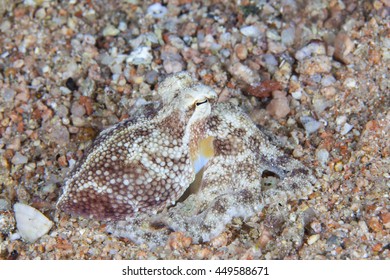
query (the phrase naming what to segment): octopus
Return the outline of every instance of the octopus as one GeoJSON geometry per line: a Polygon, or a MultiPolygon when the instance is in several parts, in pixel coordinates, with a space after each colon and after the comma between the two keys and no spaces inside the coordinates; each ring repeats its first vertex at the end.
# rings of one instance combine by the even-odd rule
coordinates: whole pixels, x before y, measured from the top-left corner
{"type": "Polygon", "coordinates": [[[157,88],[162,102],[146,104],[131,118],[125,120],[101,132],[85,152],[83,158],[75,164],[64,183],[63,192],[57,204],[59,210],[78,216],[106,221],[108,231],[116,236],[125,237],[139,244],[144,243],[152,247],[165,244],[171,232],[182,232],[195,243],[208,242],[223,232],[228,224],[236,217],[246,219],[261,212],[266,205],[278,205],[307,197],[312,191],[316,180],[311,170],[299,161],[288,156],[270,140],[269,136],[256,126],[246,113],[236,105],[217,102],[217,94],[212,88],[197,81],[187,72],[180,72],[167,77],[157,88]],[[272,174],[276,181],[271,184],[264,183],[267,174],[272,174]]]}

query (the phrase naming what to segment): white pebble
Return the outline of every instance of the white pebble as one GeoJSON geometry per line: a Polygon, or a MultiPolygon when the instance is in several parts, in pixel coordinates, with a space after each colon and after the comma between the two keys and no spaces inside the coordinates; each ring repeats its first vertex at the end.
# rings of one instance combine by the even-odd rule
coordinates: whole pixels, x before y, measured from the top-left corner
{"type": "Polygon", "coordinates": [[[34,242],[44,235],[50,230],[54,223],[51,221],[38,210],[30,206],[20,203],[16,203],[14,206],[15,217],[17,224],[17,228],[20,235],[24,240],[31,243],[34,242]]]}
{"type": "Polygon", "coordinates": [[[290,27],[282,31],[281,36],[282,43],[285,45],[292,45],[294,43],[295,37],[295,29],[294,27],[290,27]]]}
{"type": "Polygon", "coordinates": [[[302,116],[300,119],[301,122],[305,129],[308,134],[310,134],[316,131],[321,127],[322,123],[309,116],[302,116]]]}
{"type": "Polygon", "coordinates": [[[103,36],[115,36],[119,34],[120,30],[111,25],[109,25],[105,27],[103,31],[103,36]]]}
{"type": "Polygon", "coordinates": [[[23,155],[19,152],[16,152],[11,161],[14,165],[24,164],[28,162],[28,157],[27,157],[23,155]]]}
{"type": "Polygon", "coordinates": [[[261,32],[258,27],[251,25],[253,26],[245,26],[240,29],[240,32],[244,35],[248,37],[260,37],[261,33],[261,32]]]}
{"type": "Polygon", "coordinates": [[[325,87],[334,85],[335,81],[336,83],[336,78],[335,80],[334,76],[330,75],[326,75],[322,78],[321,83],[321,85],[325,87]]]}
{"type": "Polygon", "coordinates": [[[317,241],[319,240],[320,236],[319,234],[316,234],[312,235],[309,237],[307,243],[308,241],[308,245],[312,245],[313,244],[317,241]]]}
{"type": "Polygon", "coordinates": [[[298,89],[298,90],[291,93],[292,97],[297,100],[300,100],[302,96],[302,89],[298,89]]]}
{"type": "Polygon", "coordinates": [[[141,46],[132,51],[126,61],[128,64],[137,65],[145,64],[146,65],[150,64],[153,58],[152,54],[150,52],[150,48],[145,46],[141,46]]]}
{"type": "Polygon", "coordinates": [[[127,29],[127,23],[122,21],[121,21],[118,26],[118,29],[123,32],[124,31],[128,30],[127,29]]]}
{"type": "Polygon", "coordinates": [[[322,55],[326,54],[325,44],[317,42],[313,42],[305,46],[299,50],[295,53],[295,58],[300,61],[304,59],[313,55],[322,55]]]}
{"type": "Polygon", "coordinates": [[[357,83],[355,79],[351,78],[347,78],[344,82],[344,86],[345,86],[349,88],[355,88],[357,87],[357,83]]]}
{"type": "Polygon", "coordinates": [[[337,117],[336,120],[336,124],[339,126],[345,123],[347,119],[348,118],[344,115],[341,115],[337,117]]]}
{"type": "Polygon", "coordinates": [[[329,152],[325,149],[320,149],[316,151],[316,155],[317,159],[321,164],[324,168],[325,167],[328,161],[329,157],[329,152]]]}
{"type": "Polygon", "coordinates": [[[152,16],[152,17],[156,19],[160,19],[164,17],[167,12],[168,11],[166,7],[162,6],[160,3],[157,3],[153,4],[147,8],[147,14],[152,16]]]}
{"type": "Polygon", "coordinates": [[[10,241],[12,241],[19,240],[21,237],[19,233],[13,233],[10,237],[10,241]]]}
{"type": "Polygon", "coordinates": [[[354,126],[348,123],[345,123],[340,132],[341,135],[346,135],[354,126]]]}
{"type": "Polygon", "coordinates": [[[84,42],[90,45],[94,45],[96,44],[96,40],[94,36],[90,34],[86,34],[85,36],[84,34],[84,42]]]}

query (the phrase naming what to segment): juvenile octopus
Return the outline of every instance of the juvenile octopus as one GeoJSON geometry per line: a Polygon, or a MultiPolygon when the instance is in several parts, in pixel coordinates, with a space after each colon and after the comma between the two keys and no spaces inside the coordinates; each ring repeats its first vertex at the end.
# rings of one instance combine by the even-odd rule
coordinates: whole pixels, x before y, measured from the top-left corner
{"type": "Polygon", "coordinates": [[[312,190],[315,179],[311,171],[300,162],[287,156],[274,145],[240,108],[229,103],[216,103],[217,95],[213,89],[196,81],[185,71],[168,77],[159,85],[158,92],[162,101],[158,106],[151,104],[145,105],[135,117],[123,121],[114,126],[103,131],[86,151],[83,157],[75,166],[64,183],[63,192],[57,204],[57,208],[63,211],[93,219],[108,221],[108,231],[117,236],[126,237],[137,243],[146,243],[151,247],[165,244],[171,231],[180,231],[191,238],[194,243],[207,242],[224,231],[226,225],[236,217],[248,218],[262,211],[264,206],[305,198],[312,190]],[[278,178],[278,182],[271,186],[266,186],[261,182],[265,172],[274,174],[278,178]],[[197,185],[196,190],[182,196],[195,180],[197,185]]]}

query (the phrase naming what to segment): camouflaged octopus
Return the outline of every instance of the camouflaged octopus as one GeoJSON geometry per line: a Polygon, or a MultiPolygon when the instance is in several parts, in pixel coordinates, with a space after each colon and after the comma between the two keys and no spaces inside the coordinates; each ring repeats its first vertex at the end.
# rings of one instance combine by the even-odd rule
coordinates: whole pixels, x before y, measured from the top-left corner
{"type": "Polygon", "coordinates": [[[247,218],[261,212],[264,206],[302,198],[310,193],[315,180],[309,169],[296,160],[288,157],[269,141],[267,136],[260,130],[242,110],[229,103],[216,103],[217,95],[213,89],[197,82],[186,71],[168,77],[159,86],[158,92],[162,100],[161,105],[150,104],[143,107],[137,115],[103,131],[87,150],[82,160],[75,165],[64,185],[64,191],[58,202],[57,207],[65,212],[90,218],[108,221],[108,231],[118,236],[126,237],[137,243],[146,243],[151,247],[164,244],[172,231],[180,231],[191,237],[194,243],[206,242],[220,234],[234,217],[247,218]],[[279,178],[278,183],[270,187],[262,183],[263,172],[271,172],[279,178]],[[182,197],[197,175],[197,189],[182,197]]]}

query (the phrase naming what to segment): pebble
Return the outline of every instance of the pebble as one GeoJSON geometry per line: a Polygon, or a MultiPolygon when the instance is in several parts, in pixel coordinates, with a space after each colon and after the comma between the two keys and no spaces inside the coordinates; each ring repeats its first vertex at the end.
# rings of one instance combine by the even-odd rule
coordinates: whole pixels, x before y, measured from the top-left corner
{"type": "Polygon", "coordinates": [[[96,43],[96,39],[93,35],[89,34],[85,34],[84,37],[84,42],[90,45],[94,46],[96,43]]]}
{"type": "Polygon", "coordinates": [[[288,46],[293,44],[295,39],[295,29],[294,27],[290,27],[286,29],[284,29],[281,33],[281,40],[284,45],[288,46]]]}
{"type": "Polygon", "coordinates": [[[149,15],[156,19],[160,19],[164,17],[167,14],[168,10],[167,8],[163,6],[159,3],[157,3],[150,5],[147,9],[147,15],[149,15]]]}
{"type": "Polygon", "coordinates": [[[11,161],[14,165],[26,164],[28,161],[28,157],[27,157],[23,155],[19,152],[16,152],[11,161]]]}
{"type": "Polygon", "coordinates": [[[164,69],[168,74],[175,73],[179,72],[183,70],[183,66],[179,61],[173,60],[165,60],[163,64],[164,69]]]}
{"type": "Polygon", "coordinates": [[[150,52],[150,47],[143,46],[139,46],[141,47],[138,47],[130,53],[129,57],[125,61],[129,64],[136,65],[140,65],[142,64],[147,65],[151,64],[153,57],[151,53],[150,52]]]}
{"type": "Polygon", "coordinates": [[[301,116],[300,119],[300,121],[304,127],[306,132],[309,134],[310,134],[316,131],[321,127],[322,123],[309,116],[301,116]]]}
{"type": "Polygon", "coordinates": [[[326,108],[330,107],[333,103],[334,102],[330,100],[326,100],[325,98],[316,95],[313,99],[313,106],[314,110],[317,114],[321,114],[326,108]]]}
{"type": "Polygon", "coordinates": [[[319,74],[330,73],[330,72],[332,68],[331,62],[331,58],[326,56],[321,55],[323,56],[317,56],[308,58],[303,60],[299,63],[298,62],[298,66],[296,70],[298,73],[305,74],[311,76],[317,74],[319,74]]]}
{"type": "Polygon", "coordinates": [[[286,117],[289,113],[290,112],[289,101],[286,96],[286,93],[281,91],[275,91],[271,94],[273,94],[273,98],[269,104],[267,105],[266,109],[270,115],[274,117],[276,119],[280,119],[286,117]]]}
{"type": "Polygon", "coordinates": [[[252,85],[259,82],[260,78],[258,74],[253,71],[247,66],[241,63],[237,62],[232,65],[228,67],[228,69],[229,73],[233,75],[237,80],[240,80],[246,82],[247,84],[252,85]]]}
{"type": "Polygon", "coordinates": [[[343,83],[345,87],[350,88],[350,89],[357,88],[357,81],[355,79],[351,78],[346,78],[348,79],[345,79],[344,83],[343,83]]]}
{"type": "Polygon", "coordinates": [[[345,123],[341,129],[340,132],[341,135],[345,135],[349,132],[351,131],[354,126],[348,123],[345,123]]]}
{"type": "Polygon", "coordinates": [[[15,90],[7,88],[5,88],[3,94],[3,100],[7,103],[9,102],[13,102],[16,94],[15,90]]]}
{"type": "Polygon", "coordinates": [[[368,227],[375,232],[379,232],[380,231],[383,229],[378,217],[373,217],[368,220],[368,227]]]}
{"type": "Polygon", "coordinates": [[[346,64],[350,64],[350,58],[348,58],[348,56],[354,48],[354,44],[347,34],[346,34],[342,32],[337,35],[337,36],[335,40],[334,51],[334,57],[342,62],[346,64]]]}
{"type": "Polygon", "coordinates": [[[5,199],[0,199],[0,232],[4,234],[8,234],[14,229],[15,225],[15,220],[13,215],[10,210],[11,209],[11,205],[9,201],[5,199]]]}
{"type": "Polygon", "coordinates": [[[291,94],[294,99],[299,100],[302,98],[302,89],[300,89],[298,90],[291,93],[291,94]]]}
{"type": "Polygon", "coordinates": [[[325,75],[322,77],[321,84],[322,86],[326,87],[334,85],[334,84],[336,81],[335,77],[332,75],[325,75]]]}
{"type": "Polygon", "coordinates": [[[85,107],[78,102],[73,102],[73,103],[71,107],[71,112],[72,116],[81,117],[86,113],[85,107]]]}
{"type": "Polygon", "coordinates": [[[50,135],[51,140],[58,144],[59,145],[64,146],[68,144],[69,143],[70,135],[68,129],[64,126],[58,123],[56,124],[55,124],[50,135]]]}
{"type": "Polygon", "coordinates": [[[16,203],[14,206],[15,217],[18,231],[21,237],[26,241],[32,243],[34,242],[44,235],[50,230],[54,223],[51,221],[38,210],[30,206],[20,203],[16,203]]]}
{"type": "Polygon", "coordinates": [[[102,34],[103,32],[103,36],[115,36],[119,34],[120,32],[120,30],[116,28],[112,25],[109,25],[104,28],[102,34]]]}
{"type": "Polygon", "coordinates": [[[15,220],[13,215],[11,211],[7,210],[0,210],[0,232],[6,235],[13,231],[15,227],[15,220]]]}
{"type": "Polygon", "coordinates": [[[244,46],[246,45],[241,44],[237,44],[235,48],[235,52],[237,56],[240,60],[244,60],[246,59],[248,55],[248,51],[246,47],[244,46]]]}
{"type": "Polygon", "coordinates": [[[337,172],[341,172],[343,169],[343,163],[340,161],[338,162],[334,165],[334,170],[337,172]]]}
{"type": "Polygon", "coordinates": [[[319,234],[315,234],[310,236],[309,235],[308,242],[307,240],[308,245],[312,245],[313,244],[317,241],[319,240],[320,236],[319,234]]]}
{"type": "Polygon", "coordinates": [[[386,213],[381,214],[381,219],[385,228],[390,229],[390,212],[386,212],[386,213]]]}
{"type": "Polygon", "coordinates": [[[152,70],[152,71],[147,72],[145,76],[145,82],[148,84],[153,85],[157,83],[158,81],[158,75],[159,75],[157,71],[152,70]]]}
{"type": "Polygon", "coordinates": [[[316,151],[316,155],[317,159],[322,166],[325,167],[326,167],[327,163],[329,159],[329,152],[325,149],[319,149],[316,151]]]}
{"type": "Polygon", "coordinates": [[[0,201],[0,211],[8,210],[12,209],[11,208],[10,202],[7,199],[1,198],[0,201]]]}
{"type": "Polygon", "coordinates": [[[249,26],[245,26],[240,29],[240,32],[245,36],[255,38],[260,37],[261,33],[261,32],[258,27],[257,27],[253,25],[249,26]]]}
{"type": "Polygon", "coordinates": [[[314,55],[325,55],[326,53],[325,45],[323,43],[319,42],[312,42],[310,43],[299,50],[295,53],[295,58],[300,61],[305,59],[314,55]]]}

